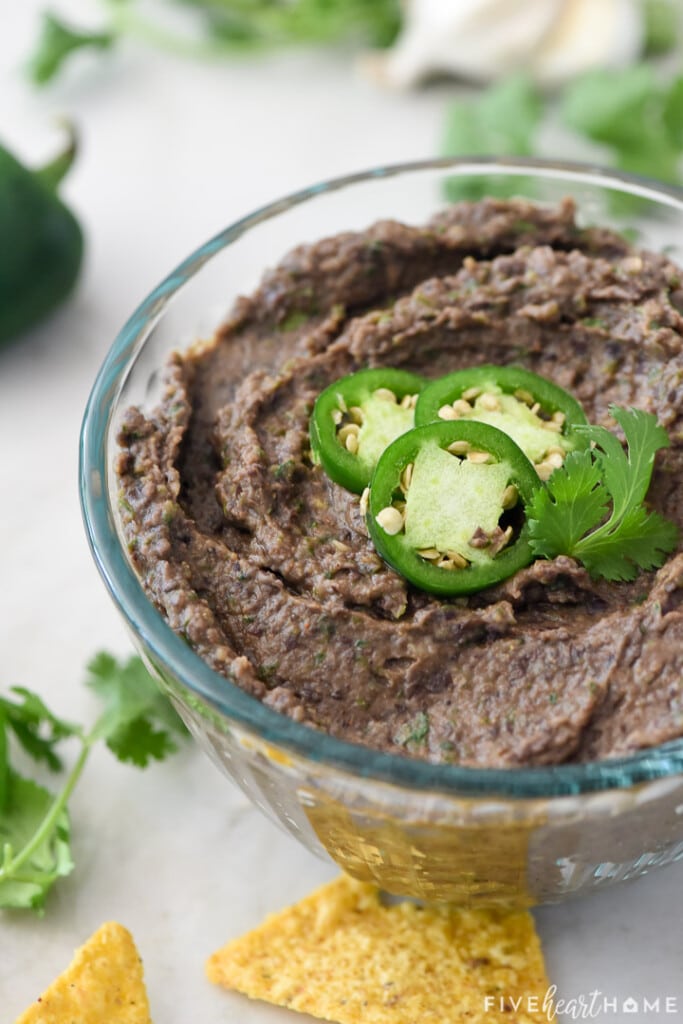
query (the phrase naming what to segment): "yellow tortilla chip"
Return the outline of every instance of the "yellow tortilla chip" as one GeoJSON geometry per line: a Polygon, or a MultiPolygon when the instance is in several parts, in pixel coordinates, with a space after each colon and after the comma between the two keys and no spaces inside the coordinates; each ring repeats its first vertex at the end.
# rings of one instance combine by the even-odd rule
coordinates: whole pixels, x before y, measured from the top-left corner
{"type": "Polygon", "coordinates": [[[269,916],[259,928],[231,942],[210,957],[205,968],[210,981],[242,993],[340,1024],[509,1024],[528,1024],[553,1019],[543,1005],[548,985],[540,944],[530,913],[459,909],[449,905],[418,906],[410,901],[384,905],[376,887],[343,876],[281,912],[269,916]]]}
{"type": "Polygon", "coordinates": [[[120,924],[112,922],[102,925],[76,953],[69,967],[18,1019],[14,1024],[151,1024],[148,1001],[143,979],[142,962],[130,933],[120,924]]]}

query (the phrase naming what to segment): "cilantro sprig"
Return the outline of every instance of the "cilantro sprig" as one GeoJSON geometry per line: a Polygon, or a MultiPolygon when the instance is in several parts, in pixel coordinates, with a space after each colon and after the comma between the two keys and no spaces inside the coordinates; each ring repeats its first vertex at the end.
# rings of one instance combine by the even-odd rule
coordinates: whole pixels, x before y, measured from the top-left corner
{"type": "Polygon", "coordinates": [[[27,68],[30,77],[39,85],[50,81],[71,58],[74,53],[85,50],[107,51],[125,37],[135,37],[145,44],[195,58],[213,59],[225,54],[287,44],[320,46],[361,43],[383,48],[389,46],[398,35],[402,22],[401,0],[301,0],[285,3],[280,0],[178,0],[194,17],[194,28],[185,34],[174,30],[163,15],[163,5],[148,17],[144,4],[134,1],[101,0],[106,16],[105,23],[95,31],[72,24],[55,11],[44,11],[41,30],[27,68]]]}
{"type": "Polygon", "coordinates": [[[566,90],[562,104],[562,116],[569,127],[605,149],[611,164],[624,171],[646,175],[674,183],[679,182],[683,133],[681,127],[681,115],[683,111],[683,78],[679,73],[667,80],[657,74],[650,63],[640,63],[618,70],[595,69],[577,78],[566,90]]]}
{"type": "Polygon", "coordinates": [[[669,446],[669,437],[652,413],[612,405],[609,411],[623,431],[627,445],[626,452],[616,435],[602,426],[590,425],[576,428],[584,433],[594,447],[570,452],[561,468],[554,471],[544,487],[539,488],[528,508],[530,540],[534,554],[547,558],[568,555],[580,561],[593,576],[615,581],[630,581],[641,571],[658,568],[676,545],[678,536],[677,526],[656,512],[648,510],[644,503],[650,483],[657,451],[669,446]]]}
{"type": "Polygon", "coordinates": [[[67,807],[94,745],[102,740],[119,760],[143,768],[152,760],[162,760],[177,749],[172,735],[186,732],[182,723],[137,656],[122,663],[102,651],[89,662],[87,683],[103,703],[102,712],[90,730],[57,717],[37,694],[25,688],[13,687],[8,697],[0,697],[0,908],[32,908],[40,911],[53,884],[74,869],[70,846],[70,824],[67,807]],[[78,756],[57,794],[19,772],[12,761],[12,751],[19,748],[28,758],[54,772],[65,770],[59,747],[69,739],[81,745],[78,756]]]}
{"type": "MultiPolygon", "coordinates": [[[[679,184],[683,181],[683,76],[679,70],[670,75],[645,61],[620,69],[593,69],[578,75],[555,94],[545,94],[523,73],[507,76],[469,97],[456,99],[447,107],[441,149],[444,156],[498,155],[524,156],[545,154],[544,136],[551,126],[573,154],[627,171],[679,184]]],[[[452,201],[519,194],[533,195],[536,187],[531,180],[509,180],[493,175],[475,177],[449,177],[445,184],[446,196],[452,201]]],[[[621,215],[632,210],[633,201],[615,194],[611,201],[621,215]]]]}

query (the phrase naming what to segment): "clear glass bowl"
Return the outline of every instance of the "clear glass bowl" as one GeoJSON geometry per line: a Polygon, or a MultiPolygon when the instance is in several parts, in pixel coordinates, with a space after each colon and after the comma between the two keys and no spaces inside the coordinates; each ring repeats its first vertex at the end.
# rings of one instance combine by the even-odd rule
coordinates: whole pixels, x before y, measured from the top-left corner
{"type": "Polygon", "coordinates": [[[328,855],[351,875],[375,882],[386,891],[421,899],[521,905],[549,902],[630,879],[683,856],[683,741],[602,763],[508,770],[486,770],[419,762],[334,739],[271,710],[210,669],[166,624],[143,590],[130,563],[117,512],[117,484],[113,471],[117,423],[132,402],[151,409],[158,399],[159,370],[170,351],[212,335],[238,295],[251,293],[264,271],[296,244],[368,225],[384,216],[420,225],[445,204],[444,184],[461,180],[546,202],[573,195],[581,222],[638,230],[638,243],[660,251],[664,246],[683,266],[683,194],[678,190],[585,166],[520,160],[442,160],[385,168],[319,184],[266,206],[223,230],[173,271],[136,310],[117,338],[96,379],[85,414],[81,442],[80,490],[86,529],[97,565],[143,656],[203,748],[264,812],[316,854],[328,855]]]}

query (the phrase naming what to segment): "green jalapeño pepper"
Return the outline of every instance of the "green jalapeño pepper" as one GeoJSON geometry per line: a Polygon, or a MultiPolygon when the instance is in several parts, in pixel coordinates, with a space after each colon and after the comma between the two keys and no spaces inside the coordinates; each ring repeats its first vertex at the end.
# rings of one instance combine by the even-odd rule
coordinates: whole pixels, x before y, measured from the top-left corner
{"type": "Polygon", "coordinates": [[[524,510],[541,483],[530,461],[508,435],[494,427],[471,420],[434,423],[411,430],[390,444],[379,460],[371,482],[365,521],[376,549],[390,566],[419,588],[445,597],[477,592],[510,576],[533,560],[524,510]]]}
{"type": "Polygon", "coordinates": [[[416,406],[415,423],[421,425],[436,421],[472,420],[489,424],[507,433],[534,464],[540,479],[547,480],[554,469],[561,466],[567,453],[575,448],[586,446],[578,434],[573,434],[573,427],[587,424],[585,413],[579,403],[563,389],[544,378],[519,367],[486,365],[452,373],[433,382],[422,392],[416,406]]]}
{"type": "Polygon", "coordinates": [[[368,484],[380,455],[391,441],[413,427],[416,398],[427,383],[423,378],[403,370],[387,368],[375,368],[359,371],[337,381],[324,390],[316,401],[310,423],[310,434],[313,456],[322,466],[332,480],[351,491],[361,493],[368,484]]]}
{"type": "Polygon", "coordinates": [[[35,324],[67,296],[75,282],[82,261],[83,241],[81,230],[73,215],[56,195],[56,187],[72,163],[75,153],[73,136],[66,150],[41,171],[31,171],[18,162],[7,150],[0,146],[0,313],[0,344],[35,324]]]}

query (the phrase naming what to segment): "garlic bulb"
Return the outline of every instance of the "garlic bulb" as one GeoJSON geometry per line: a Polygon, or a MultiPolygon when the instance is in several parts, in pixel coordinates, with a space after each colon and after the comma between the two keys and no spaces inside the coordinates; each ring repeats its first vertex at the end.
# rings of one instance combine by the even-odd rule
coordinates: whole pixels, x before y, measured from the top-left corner
{"type": "Polygon", "coordinates": [[[391,50],[365,61],[366,70],[377,79],[394,87],[408,87],[431,75],[446,73],[480,82],[490,81],[515,71],[526,71],[542,86],[554,86],[592,67],[616,67],[625,65],[637,56],[642,46],[644,34],[644,18],[640,0],[405,0],[404,28],[391,50]]]}

